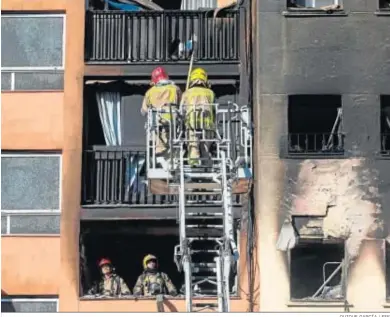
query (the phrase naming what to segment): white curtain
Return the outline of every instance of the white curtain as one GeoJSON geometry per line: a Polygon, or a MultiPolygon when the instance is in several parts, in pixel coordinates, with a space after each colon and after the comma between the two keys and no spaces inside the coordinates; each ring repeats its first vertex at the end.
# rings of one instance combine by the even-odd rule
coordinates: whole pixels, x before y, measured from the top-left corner
{"type": "MultiPolygon", "coordinates": [[[[106,92],[97,92],[96,96],[100,118],[107,147],[108,146],[123,146],[121,130],[121,103],[122,97],[119,92],[106,92]]],[[[132,192],[139,192],[142,188],[142,180],[139,174],[145,163],[145,157],[137,155],[131,155],[126,161],[126,176],[125,183],[126,195],[128,195],[132,192]]]]}
{"type": "Polygon", "coordinates": [[[121,94],[118,92],[98,92],[96,94],[99,113],[105,139],[106,145],[111,146],[118,146],[122,145],[121,124],[121,94]]]}

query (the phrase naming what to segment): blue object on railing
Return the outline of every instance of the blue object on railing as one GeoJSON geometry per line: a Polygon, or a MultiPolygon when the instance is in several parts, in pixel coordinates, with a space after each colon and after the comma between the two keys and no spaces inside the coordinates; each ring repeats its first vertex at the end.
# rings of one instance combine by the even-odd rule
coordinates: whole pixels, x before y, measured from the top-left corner
{"type": "Polygon", "coordinates": [[[105,0],[109,5],[116,9],[118,9],[124,11],[140,11],[142,10],[140,6],[133,4],[126,4],[114,2],[109,0],[105,0]]]}

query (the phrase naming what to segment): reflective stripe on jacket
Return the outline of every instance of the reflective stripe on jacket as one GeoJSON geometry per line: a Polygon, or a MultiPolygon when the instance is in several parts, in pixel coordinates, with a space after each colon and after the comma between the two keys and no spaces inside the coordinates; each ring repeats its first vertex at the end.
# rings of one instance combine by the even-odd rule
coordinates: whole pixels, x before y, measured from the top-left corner
{"type": "MultiPolygon", "coordinates": [[[[180,101],[181,95],[181,91],[179,87],[174,84],[167,84],[165,85],[157,85],[150,88],[146,93],[143,102],[141,110],[142,113],[147,113],[149,107],[156,109],[167,109],[169,112],[169,107],[164,105],[171,104],[178,105],[180,101]]],[[[171,120],[171,115],[168,113],[162,115],[163,120],[171,120]]]]}

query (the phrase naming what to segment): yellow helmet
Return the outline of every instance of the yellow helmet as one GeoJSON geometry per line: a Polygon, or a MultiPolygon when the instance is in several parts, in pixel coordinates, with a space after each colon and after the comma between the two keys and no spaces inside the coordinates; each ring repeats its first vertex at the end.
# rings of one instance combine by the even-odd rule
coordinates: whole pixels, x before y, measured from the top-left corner
{"type": "Polygon", "coordinates": [[[204,69],[200,68],[197,68],[193,70],[190,75],[190,82],[197,81],[201,81],[205,83],[208,81],[208,77],[207,73],[204,69]]]}
{"type": "Polygon", "coordinates": [[[157,257],[151,254],[149,254],[145,256],[143,260],[143,268],[146,269],[147,267],[147,263],[152,260],[155,260],[157,263],[157,257]]]}

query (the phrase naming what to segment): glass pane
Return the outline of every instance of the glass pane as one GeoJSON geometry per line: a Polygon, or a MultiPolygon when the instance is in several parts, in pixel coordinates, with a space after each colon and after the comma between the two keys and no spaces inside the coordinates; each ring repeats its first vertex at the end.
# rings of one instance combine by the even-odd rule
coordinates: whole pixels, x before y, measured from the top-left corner
{"type": "Polygon", "coordinates": [[[11,73],[3,72],[1,72],[1,89],[2,91],[11,90],[11,73]]]}
{"type": "Polygon", "coordinates": [[[23,72],[15,72],[15,90],[63,90],[64,84],[64,76],[63,72],[54,73],[44,72],[35,72],[31,73],[23,72]]]}
{"type": "Polygon", "coordinates": [[[38,15],[32,16],[22,16],[2,15],[1,20],[1,30],[2,42],[7,44],[1,46],[2,60],[2,67],[29,67],[62,66],[63,52],[62,53],[63,39],[63,17],[43,17],[38,15]]]}
{"type": "Polygon", "coordinates": [[[57,303],[53,301],[54,302],[50,302],[44,301],[40,302],[18,301],[2,301],[1,306],[1,311],[4,312],[57,312],[57,303]]]}
{"type": "Polygon", "coordinates": [[[60,156],[41,156],[37,157],[17,156],[3,156],[1,160],[1,166],[2,170],[1,177],[1,210],[59,210],[59,204],[60,164],[60,156]]]}
{"type": "Polygon", "coordinates": [[[60,216],[58,215],[22,215],[10,215],[10,234],[60,234],[60,216]]]}
{"type": "Polygon", "coordinates": [[[7,232],[7,217],[1,217],[1,234],[6,234],[7,232]]]}

